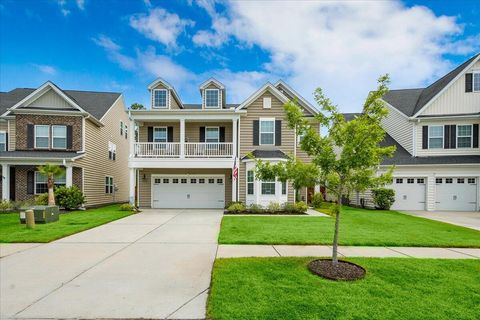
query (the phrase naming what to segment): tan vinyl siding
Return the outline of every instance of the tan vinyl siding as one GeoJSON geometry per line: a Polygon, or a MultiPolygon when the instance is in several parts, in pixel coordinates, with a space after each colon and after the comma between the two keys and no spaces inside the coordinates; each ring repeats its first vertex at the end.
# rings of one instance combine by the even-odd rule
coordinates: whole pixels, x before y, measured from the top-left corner
{"type": "Polygon", "coordinates": [[[400,113],[400,112],[388,106],[387,107],[389,112],[388,116],[381,121],[382,126],[387,133],[391,136],[411,154],[413,154],[413,128],[414,124],[408,120],[408,118],[400,113]]]}
{"type": "Polygon", "coordinates": [[[55,109],[70,109],[77,110],[76,108],[71,105],[62,97],[54,91],[52,90],[54,89],[48,89],[50,90],[43,94],[38,98],[26,106],[27,107],[31,108],[32,107],[47,107],[55,109]]]}
{"type": "Polygon", "coordinates": [[[173,142],[180,142],[180,122],[144,122],[142,126],[139,127],[139,142],[148,142],[148,127],[173,127],[173,142]]]}
{"type": "MultiPolygon", "coordinates": [[[[426,109],[420,115],[437,115],[454,114],[477,113],[480,111],[480,92],[465,92],[465,75],[463,75],[454,83],[426,109]]],[[[466,72],[468,73],[474,70],[480,70],[480,60],[466,72]]]]}
{"type": "Polygon", "coordinates": [[[232,122],[202,122],[204,123],[196,122],[186,122],[185,127],[185,136],[188,142],[200,142],[200,127],[225,127],[225,142],[232,142],[232,122]]]}
{"type": "Polygon", "coordinates": [[[190,169],[140,169],[139,174],[139,207],[151,207],[151,174],[186,175],[190,174],[193,175],[207,175],[211,174],[220,175],[218,174],[225,175],[225,204],[232,200],[232,190],[231,169],[199,169],[194,168],[190,169]],[[145,174],[145,179],[143,178],[145,174]]]}
{"type": "MultiPolygon", "coordinates": [[[[86,153],[85,157],[75,161],[75,166],[80,166],[84,168],[84,191],[86,198],[86,206],[91,206],[115,202],[124,202],[128,201],[129,176],[128,165],[128,161],[129,139],[126,139],[124,134],[120,135],[119,125],[120,121],[128,124],[128,117],[125,108],[122,96],[111,108],[102,119],[103,127],[99,127],[87,120],[85,121],[86,149],[86,153]],[[119,188],[113,195],[105,193],[105,176],[112,176],[114,180],[114,185],[119,188]],[[116,161],[108,160],[108,145],[109,141],[116,144],[116,161]]],[[[129,134],[133,134],[133,130],[129,130],[129,134]]]]}
{"type": "MultiPolygon", "coordinates": [[[[300,144],[299,145],[297,140],[296,157],[298,159],[299,159],[304,162],[311,162],[311,157],[308,156],[306,152],[302,150],[300,144]]],[[[310,125],[318,132],[320,131],[320,127],[318,121],[315,119],[309,119],[310,125]]],[[[305,192],[305,199],[306,197],[306,190],[305,192]]]]}
{"type": "MultiPolygon", "coordinates": [[[[294,130],[288,128],[288,127],[283,108],[283,103],[268,91],[267,91],[250,104],[247,109],[247,114],[242,117],[240,123],[240,151],[239,158],[241,159],[250,152],[256,149],[277,149],[281,150],[288,155],[293,155],[295,146],[295,134],[294,130]],[[261,118],[275,118],[275,120],[281,120],[282,122],[281,146],[253,146],[253,121],[261,118]],[[263,109],[263,97],[271,97],[271,109],[263,109]]],[[[239,195],[240,201],[245,201],[246,199],[245,163],[241,163],[239,173],[239,195]]],[[[294,191],[289,183],[288,190],[288,201],[294,201],[294,191]]]]}

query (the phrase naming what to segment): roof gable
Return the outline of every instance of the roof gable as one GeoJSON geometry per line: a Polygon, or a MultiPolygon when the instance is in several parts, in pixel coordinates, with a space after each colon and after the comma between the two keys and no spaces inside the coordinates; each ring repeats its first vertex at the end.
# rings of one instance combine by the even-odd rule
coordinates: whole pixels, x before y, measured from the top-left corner
{"type": "Polygon", "coordinates": [[[173,98],[176,100],[179,106],[179,107],[183,109],[183,104],[180,98],[175,89],[175,88],[162,78],[158,78],[148,85],[148,90],[151,91],[156,88],[159,84],[161,84],[172,93],[173,98]]]}
{"type": "Polygon", "coordinates": [[[289,99],[274,86],[271,83],[267,82],[267,83],[255,92],[235,109],[240,110],[247,107],[259,97],[266,91],[268,91],[272,94],[282,102],[285,103],[289,101],[289,99]]]}
{"type": "Polygon", "coordinates": [[[318,114],[318,110],[304,98],[297,92],[292,88],[286,84],[283,80],[280,80],[275,83],[275,87],[278,89],[288,97],[291,99],[296,98],[297,98],[298,102],[304,109],[305,110],[312,115],[314,115],[318,114]]]}
{"type": "Polygon", "coordinates": [[[211,78],[207,80],[200,85],[200,90],[206,89],[209,85],[213,83],[216,87],[222,90],[226,89],[225,88],[225,86],[219,81],[214,78],[211,78]]]}

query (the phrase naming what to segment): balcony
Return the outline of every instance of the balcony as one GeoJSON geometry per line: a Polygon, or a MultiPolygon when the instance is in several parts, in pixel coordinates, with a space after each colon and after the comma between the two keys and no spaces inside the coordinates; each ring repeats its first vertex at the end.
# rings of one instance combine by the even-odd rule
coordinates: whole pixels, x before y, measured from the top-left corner
{"type": "Polygon", "coordinates": [[[231,142],[205,143],[207,142],[189,143],[185,142],[183,145],[178,142],[169,142],[165,143],[151,142],[138,142],[134,144],[134,156],[137,158],[233,158],[233,143],[231,142]]]}

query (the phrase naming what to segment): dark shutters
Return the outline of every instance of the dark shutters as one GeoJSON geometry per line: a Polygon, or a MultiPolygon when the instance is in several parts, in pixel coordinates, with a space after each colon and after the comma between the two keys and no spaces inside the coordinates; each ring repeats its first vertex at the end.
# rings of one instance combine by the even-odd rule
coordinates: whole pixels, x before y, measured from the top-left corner
{"type": "Polygon", "coordinates": [[[66,127],[66,141],[67,139],[66,148],[68,149],[72,149],[73,131],[73,127],[69,125],[67,126],[66,127]]]}
{"type": "Polygon", "coordinates": [[[473,90],[473,74],[471,73],[466,73],[465,76],[465,92],[472,92],[473,90]]]}
{"type": "Polygon", "coordinates": [[[450,147],[450,127],[449,125],[445,125],[444,128],[444,147],[445,149],[449,149],[450,147]]]}
{"type": "Polygon", "coordinates": [[[479,148],[479,124],[473,124],[473,148],[479,148]]]}
{"type": "Polygon", "coordinates": [[[173,127],[169,126],[168,128],[167,126],[167,142],[173,142],[173,127]]]}
{"type": "Polygon", "coordinates": [[[254,120],[253,123],[253,144],[254,146],[258,146],[259,144],[259,120],[254,120]]]}
{"type": "Polygon", "coordinates": [[[34,171],[27,171],[27,194],[34,194],[34,171]]]}
{"type": "Polygon", "coordinates": [[[422,149],[428,149],[428,126],[422,126],[422,149]]]}
{"type": "Polygon", "coordinates": [[[455,149],[456,147],[456,125],[450,125],[450,147],[451,149],[455,149]]]}
{"type": "Polygon", "coordinates": [[[200,142],[205,142],[205,127],[200,127],[199,130],[200,130],[199,134],[200,138],[200,142]]]}
{"type": "Polygon", "coordinates": [[[34,125],[32,124],[28,124],[27,127],[27,148],[29,149],[33,149],[34,147],[34,125]]]}
{"type": "Polygon", "coordinates": [[[282,121],[280,120],[276,120],[275,123],[275,145],[277,146],[281,146],[281,134],[282,130],[281,129],[281,125],[282,121]]]}
{"type": "Polygon", "coordinates": [[[7,132],[5,135],[5,151],[8,151],[9,145],[8,147],[9,143],[9,136],[7,132]]]}
{"type": "Polygon", "coordinates": [[[149,126],[148,129],[148,142],[153,142],[153,127],[149,126]]]}
{"type": "Polygon", "coordinates": [[[219,142],[225,142],[225,127],[219,127],[219,142]]]}

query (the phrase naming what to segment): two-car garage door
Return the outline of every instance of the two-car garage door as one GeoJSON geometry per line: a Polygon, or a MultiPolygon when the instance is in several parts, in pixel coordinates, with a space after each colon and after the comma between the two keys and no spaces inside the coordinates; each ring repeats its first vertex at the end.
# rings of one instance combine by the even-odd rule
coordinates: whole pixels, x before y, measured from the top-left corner
{"type": "MultiPolygon", "coordinates": [[[[437,177],[435,180],[435,211],[475,211],[477,206],[477,179],[473,177],[437,177]]],[[[427,189],[426,188],[426,178],[410,177],[395,177],[391,187],[395,190],[395,202],[392,207],[393,210],[426,210],[427,189]]]]}
{"type": "Polygon", "coordinates": [[[152,178],[152,208],[224,208],[225,202],[225,175],[204,175],[200,176],[184,175],[169,176],[161,175],[154,175],[152,178]]]}

